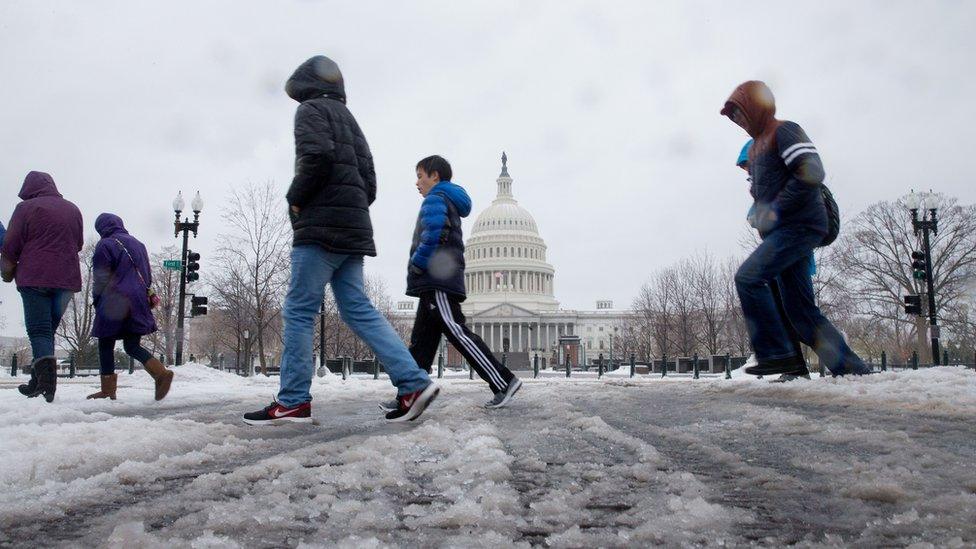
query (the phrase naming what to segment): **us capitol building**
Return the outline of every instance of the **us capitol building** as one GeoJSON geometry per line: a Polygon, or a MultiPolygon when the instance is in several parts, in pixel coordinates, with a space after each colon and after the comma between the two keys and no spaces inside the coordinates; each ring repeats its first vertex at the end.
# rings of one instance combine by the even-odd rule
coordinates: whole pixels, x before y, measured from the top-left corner
{"type": "MultiPolygon", "coordinates": [[[[513,194],[513,180],[507,169],[507,157],[503,152],[501,172],[497,179],[497,196],[491,204],[479,214],[469,232],[465,248],[467,300],[461,305],[469,327],[482,338],[497,355],[506,354],[510,367],[525,368],[532,355],[539,354],[542,365],[564,364],[567,357],[574,366],[595,361],[600,353],[608,358],[615,334],[618,339],[625,323],[634,313],[615,309],[611,300],[596,301],[596,310],[585,311],[561,309],[555,297],[555,269],[548,261],[546,244],[532,215],[518,203],[513,194]]],[[[399,301],[395,315],[412,322],[416,301],[399,301]]],[[[461,364],[461,356],[448,343],[446,357],[447,365],[461,364]]],[[[622,356],[618,340],[614,356],[622,356]]]]}

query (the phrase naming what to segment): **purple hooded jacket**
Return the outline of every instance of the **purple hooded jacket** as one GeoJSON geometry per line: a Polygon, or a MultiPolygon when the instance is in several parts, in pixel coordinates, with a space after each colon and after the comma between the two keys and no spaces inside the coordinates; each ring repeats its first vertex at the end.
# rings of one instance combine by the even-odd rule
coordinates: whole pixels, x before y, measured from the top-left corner
{"type": "Polygon", "coordinates": [[[17,287],[37,287],[63,289],[76,292],[81,290],[81,275],[78,255],[84,244],[82,215],[78,208],[59,193],[51,176],[47,173],[31,171],[26,177],[19,195],[22,200],[16,207],[9,223],[1,251],[5,266],[15,266],[17,287]]]}
{"type": "Polygon", "coordinates": [[[91,335],[100,338],[120,338],[131,335],[146,335],[156,331],[156,323],[148,301],[147,289],[152,283],[149,259],[145,246],[127,232],[121,219],[113,214],[103,213],[96,218],[95,227],[101,238],[95,249],[92,266],[93,272],[92,295],[96,313],[91,335]]]}

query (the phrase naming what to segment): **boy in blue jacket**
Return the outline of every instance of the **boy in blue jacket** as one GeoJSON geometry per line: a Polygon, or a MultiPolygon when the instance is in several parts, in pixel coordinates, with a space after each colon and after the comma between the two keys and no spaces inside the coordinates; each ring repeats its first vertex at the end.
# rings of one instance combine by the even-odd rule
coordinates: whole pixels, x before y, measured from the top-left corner
{"type": "Polygon", "coordinates": [[[411,336],[410,351],[419,366],[430,372],[442,333],[474,369],[489,385],[494,396],[485,406],[489,408],[501,408],[509,403],[522,384],[516,376],[496,359],[484,341],[467,327],[460,305],[466,298],[464,279],[465,264],[462,219],[471,213],[472,205],[471,199],[462,187],[451,182],[452,170],[447,160],[437,155],[422,159],[416,166],[417,189],[424,198],[417,221],[410,253],[407,281],[407,295],[418,297],[420,301],[411,336]]]}

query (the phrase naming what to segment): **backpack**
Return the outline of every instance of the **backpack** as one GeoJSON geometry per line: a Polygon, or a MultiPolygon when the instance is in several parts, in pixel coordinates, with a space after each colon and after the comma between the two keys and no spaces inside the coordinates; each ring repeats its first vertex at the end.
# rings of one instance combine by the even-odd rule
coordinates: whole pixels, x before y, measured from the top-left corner
{"type": "Polygon", "coordinates": [[[833,243],[838,237],[840,229],[840,220],[839,207],[830,190],[825,184],[821,184],[821,189],[827,213],[827,233],[824,238],[819,247],[826,247],[833,243]]]}

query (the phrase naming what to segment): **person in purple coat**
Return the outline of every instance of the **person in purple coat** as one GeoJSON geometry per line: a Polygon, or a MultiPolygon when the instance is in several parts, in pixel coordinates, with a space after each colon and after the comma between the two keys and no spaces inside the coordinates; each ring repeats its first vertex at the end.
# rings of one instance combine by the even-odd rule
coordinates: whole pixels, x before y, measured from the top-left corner
{"type": "Polygon", "coordinates": [[[78,255],[83,246],[83,219],[79,209],[59,193],[52,177],[47,173],[32,171],[27,174],[19,195],[22,201],[16,206],[7,229],[0,252],[0,277],[6,282],[15,281],[24,304],[25,324],[32,349],[33,358],[30,382],[19,387],[20,392],[29,397],[44,396],[49,403],[53,401],[56,389],[57,371],[54,337],[66,307],[73,294],[81,290],[81,275],[78,255]]]}
{"type": "Polygon", "coordinates": [[[173,379],[173,372],[169,370],[147,350],[141,346],[141,337],[156,332],[156,323],[150,305],[151,271],[147,249],[141,242],[127,232],[121,218],[111,213],[101,213],[96,220],[95,227],[101,238],[95,249],[92,264],[92,291],[95,316],[91,336],[98,338],[101,390],[88,396],[89,399],[107,398],[116,399],[117,378],[114,352],[117,341],[122,340],[125,352],[140,362],[155,381],[155,399],[160,400],[166,396],[173,379]]]}

